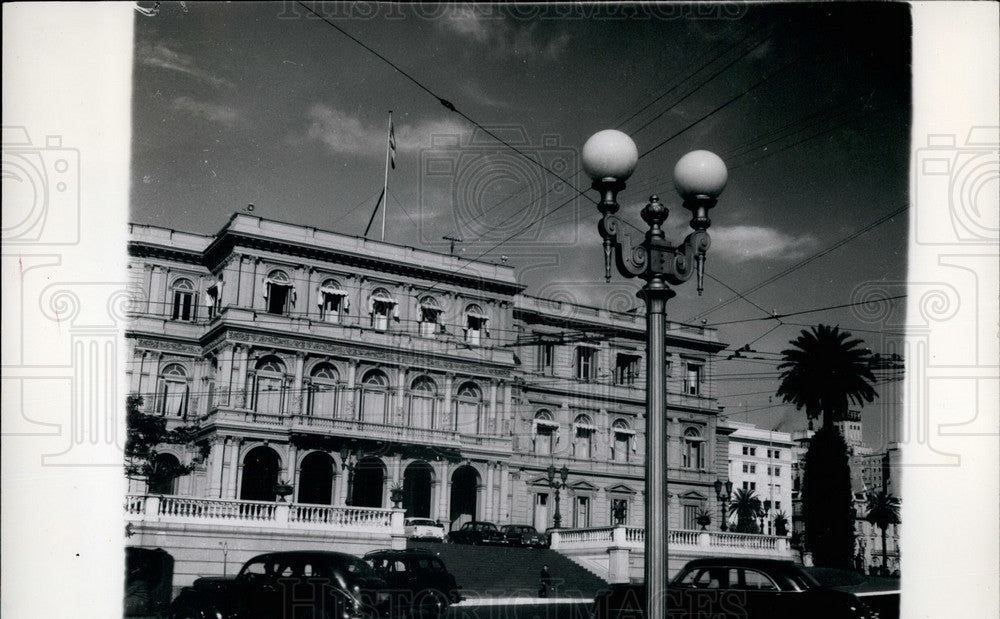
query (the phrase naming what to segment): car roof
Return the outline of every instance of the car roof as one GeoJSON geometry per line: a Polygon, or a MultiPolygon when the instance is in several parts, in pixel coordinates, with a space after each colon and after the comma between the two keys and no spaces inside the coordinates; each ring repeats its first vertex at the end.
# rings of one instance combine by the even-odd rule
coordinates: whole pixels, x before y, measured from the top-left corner
{"type": "Polygon", "coordinates": [[[437,554],[431,551],[424,549],[408,548],[406,549],[381,549],[368,552],[364,556],[365,559],[381,556],[408,556],[437,557],[437,554]]]}
{"type": "Polygon", "coordinates": [[[794,569],[798,566],[792,561],[788,560],[759,558],[737,557],[717,557],[713,558],[704,558],[691,560],[685,565],[683,569],[687,569],[705,566],[712,566],[723,565],[737,567],[755,567],[767,569],[794,569]]]}
{"type": "Polygon", "coordinates": [[[342,560],[349,559],[358,560],[357,556],[351,554],[333,551],[280,551],[276,552],[266,553],[255,556],[247,562],[283,559],[309,559],[342,560]]]}

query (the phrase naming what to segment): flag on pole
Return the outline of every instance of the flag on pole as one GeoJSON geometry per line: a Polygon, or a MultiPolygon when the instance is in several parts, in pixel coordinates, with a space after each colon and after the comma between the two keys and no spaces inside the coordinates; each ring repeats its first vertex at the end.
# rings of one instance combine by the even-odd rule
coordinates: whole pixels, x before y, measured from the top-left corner
{"type": "Polygon", "coordinates": [[[388,142],[390,157],[390,161],[392,169],[396,169],[395,160],[396,144],[394,132],[394,127],[390,116],[390,122],[388,138],[388,142]]]}

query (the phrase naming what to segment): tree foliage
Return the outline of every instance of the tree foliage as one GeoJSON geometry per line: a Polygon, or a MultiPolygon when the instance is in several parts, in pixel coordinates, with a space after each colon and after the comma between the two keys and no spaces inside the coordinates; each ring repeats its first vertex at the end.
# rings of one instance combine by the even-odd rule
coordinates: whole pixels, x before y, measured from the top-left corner
{"type": "Polygon", "coordinates": [[[813,553],[815,565],[850,569],[854,544],[854,517],[852,507],[852,494],[847,446],[839,431],[833,425],[821,427],[812,438],[806,455],[802,489],[803,498],[802,505],[806,547],[813,553]]]}
{"type": "Polygon", "coordinates": [[[887,528],[891,525],[900,523],[898,500],[884,491],[868,494],[866,507],[867,511],[865,520],[881,529],[882,555],[883,559],[882,566],[884,572],[887,568],[887,528]]]}
{"type": "Polygon", "coordinates": [[[850,404],[862,405],[866,402],[872,402],[878,395],[872,386],[875,378],[870,368],[871,352],[858,346],[864,343],[859,339],[849,339],[853,336],[847,331],[821,324],[808,330],[802,330],[799,336],[789,343],[794,347],[782,351],[783,361],[778,367],[781,381],[777,394],[785,402],[794,404],[798,410],[805,408],[808,419],[812,420],[822,415],[824,423],[832,417],[845,415],[850,404]]]}
{"type": "Polygon", "coordinates": [[[200,433],[197,425],[186,425],[168,429],[166,417],[141,412],[143,397],[136,395],[129,395],[126,404],[126,418],[127,430],[125,448],[125,473],[128,478],[145,481],[150,488],[159,487],[177,478],[188,474],[207,456],[204,445],[199,455],[189,464],[176,463],[164,458],[157,458],[160,446],[164,444],[190,445],[194,443],[200,433]]]}
{"type": "Polygon", "coordinates": [[[763,512],[761,502],[753,490],[745,489],[740,488],[736,491],[729,505],[729,516],[735,515],[737,519],[737,523],[732,529],[734,532],[755,534],[760,532],[757,521],[761,516],[763,512]]]}

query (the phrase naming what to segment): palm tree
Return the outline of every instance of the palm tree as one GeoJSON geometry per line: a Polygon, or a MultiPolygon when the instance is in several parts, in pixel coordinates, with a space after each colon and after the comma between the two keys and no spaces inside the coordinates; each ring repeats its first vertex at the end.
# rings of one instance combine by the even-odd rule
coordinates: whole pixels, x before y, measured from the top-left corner
{"type": "Polygon", "coordinates": [[[890,524],[900,524],[898,500],[884,491],[867,495],[867,514],[865,518],[868,522],[880,528],[882,533],[882,569],[887,573],[887,529],[890,524]]]}
{"type": "Polygon", "coordinates": [[[763,512],[760,499],[756,496],[754,490],[744,489],[737,490],[729,506],[729,516],[736,515],[737,519],[737,523],[732,531],[744,533],[758,533],[757,519],[763,512]]]}
{"type": "Polygon", "coordinates": [[[851,403],[861,405],[865,402],[872,402],[878,395],[872,387],[875,378],[869,367],[871,356],[870,350],[857,347],[864,342],[859,339],[849,339],[853,336],[847,331],[821,324],[808,331],[803,329],[798,337],[789,343],[794,347],[782,351],[783,362],[777,366],[781,373],[781,383],[776,395],[781,396],[784,402],[795,404],[797,411],[805,407],[811,430],[812,420],[822,415],[824,424],[833,417],[843,416],[851,403]]]}

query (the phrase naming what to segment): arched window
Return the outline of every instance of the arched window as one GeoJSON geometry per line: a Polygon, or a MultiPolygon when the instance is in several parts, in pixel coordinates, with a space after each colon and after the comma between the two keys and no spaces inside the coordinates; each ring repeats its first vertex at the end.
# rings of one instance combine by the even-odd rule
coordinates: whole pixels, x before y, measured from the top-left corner
{"type": "Polygon", "coordinates": [[[552,413],[546,409],[542,409],[536,412],[534,419],[534,452],[539,455],[549,455],[553,453],[555,449],[555,440],[559,425],[553,419],[552,413]]]}
{"type": "Polygon", "coordinates": [[[256,412],[264,414],[279,415],[283,412],[285,367],[281,360],[274,356],[268,356],[259,360],[256,365],[253,377],[254,385],[253,396],[253,407],[256,412]]]}
{"type": "Polygon", "coordinates": [[[693,428],[687,428],[684,433],[683,442],[682,461],[681,466],[684,468],[705,469],[705,457],[704,440],[697,429],[693,428]]]}
{"type": "Polygon", "coordinates": [[[379,423],[387,423],[388,415],[388,396],[389,380],[385,373],[379,370],[371,370],[364,375],[361,386],[360,401],[361,421],[379,423]]]}
{"type": "Polygon", "coordinates": [[[619,462],[628,462],[631,457],[631,444],[635,433],[629,427],[628,423],[622,419],[617,419],[612,424],[612,460],[619,462]]]}
{"type": "Polygon", "coordinates": [[[420,317],[419,324],[420,334],[425,337],[434,337],[440,330],[442,326],[440,320],[442,309],[434,297],[428,295],[421,298],[419,302],[420,317]]]}
{"type": "Polygon", "coordinates": [[[321,363],[314,367],[310,375],[309,398],[308,410],[310,415],[325,418],[333,418],[337,417],[340,392],[340,385],[339,374],[334,366],[328,363],[321,363]]]}
{"type": "Polygon", "coordinates": [[[465,342],[470,345],[476,346],[481,345],[483,337],[489,337],[487,327],[489,319],[480,306],[475,304],[471,304],[466,308],[465,315],[465,342]]]}
{"type": "Polygon", "coordinates": [[[278,270],[274,270],[270,272],[265,281],[264,294],[266,302],[266,312],[274,314],[288,314],[294,301],[292,282],[288,275],[284,271],[278,270]]]}
{"type": "Polygon", "coordinates": [[[482,398],[482,392],[476,384],[471,382],[465,382],[460,385],[456,394],[455,404],[456,430],[461,433],[468,434],[476,434],[481,433],[480,420],[483,403],[482,398]]]}
{"type": "Polygon", "coordinates": [[[148,493],[153,494],[172,495],[177,494],[177,483],[178,473],[181,466],[180,462],[173,454],[161,453],[156,455],[153,461],[153,470],[148,479],[148,493]]]}
{"type": "Polygon", "coordinates": [[[573,426],[574,437],[573,442],[573,455],[578,458],[584,458],[588,459],[593,457],[593,436],[596,429],[591,419],[588,415],[582,414],[575,418],[573,426]]]}
{"type": "Polygon", "coordinates": [[[347,297],[347,293],[337,281],[333,279],[326,279],[319,288],[318,301],[320,316],[320,320],[330,323],[337,323],[341,322],[343,313],[347,311],[349,307],[349,301],[347,297]]]}
{"type": "Polygon", "coordinates": [[[175,363],[170,363],[163,368],[158,379],[157,398],[157,413],[169,417],[182,418],[186,416],[188,401],[188,384],[187,373],[182,365],[175,363]]]}
{"type": "Polygon", "coordinates": [[[369,306],[368,310],[371,317],[371,327],[377,330],[384,331],[389,328],[390,320],[390,316],[398,321],[399,317],[399,310],[397,302],[385,288],[378,288],[374,290],[369,298],[369,306]]]}
{"type": "Polygon", "coordinates": [[[409,426],[419,428],[434,428],[436,421],[437,385],[429,376],[419,376],[412,382],[409,397],[409,426]]]}
{"type": "Polygon", "coordinates": [[[172,320],[191,321],[194,319],[194,300],[195,288],[190,279],[182,278],[174,281],[171,287],[172,295],[172,315],[172,320]]]}

